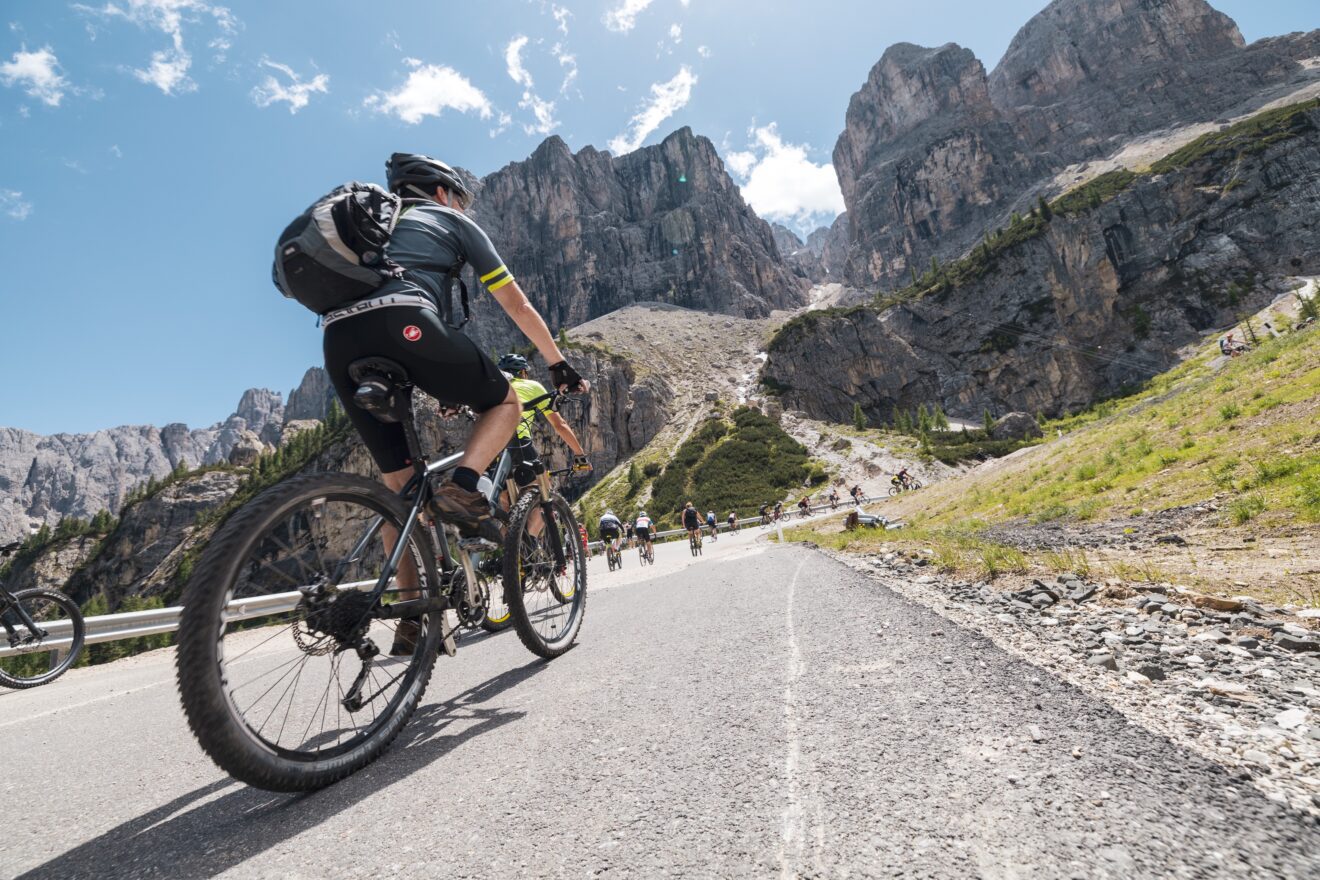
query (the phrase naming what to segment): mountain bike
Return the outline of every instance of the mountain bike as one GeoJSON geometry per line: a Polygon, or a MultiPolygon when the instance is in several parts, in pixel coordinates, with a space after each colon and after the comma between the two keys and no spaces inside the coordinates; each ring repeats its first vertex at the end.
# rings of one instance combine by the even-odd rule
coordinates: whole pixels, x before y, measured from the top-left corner
{"type": "Polygon", "coordinates": [[[621,551],[615,548],[613,539],[605,538],[605,546],[609,571],[613,571],[622,567],[623,560],[621,551]]]}
{"type": "Polygon", "coordinates": [[[692,557],[700,556],[702,552],[702,533],[700,527],[689,531],[690,549],[692,557]]]}
{"type": "MultiPolygon", "coordinates": [[[[429,681],[440,649],[453,656],[457,627],[489,624],[497,571],[509,615],[523,645],[541,657],[554,658],[571,649],[585,618],[586,568],[576,523],[568,503],[551,488],[550,473],[540,461],[531,462],[535,479],[508,512],[503,547],[479,537],[464,537],[426,512],[440,478],[460,464],[462,452],[429,463],[417,435],[409,376],[402,367],[382,357],[351,363],[349,374],[360,387],[352,402],[382,420],[402,423],[415,473],[397,495],[367,477],[337,473],[304,474],[268,488],[231,516],[211,541],[186,588],[178,638],[177,679],[186,717],[203,750],[235,779],[273,791],[311,791],[342,779],[380,757],[413,714],[429,681]]],[[[504,454],[485,490],[492,501],[513,463],[504,454]]],[[[563,398],[552,393],[524,404],[533,407],[549,398],[556,409],[563,398]]]]}
{"type": "Polygon", "coordinates": [[[914,478],[904,482],[893,483],[891,480],[891,485],[888,491],[889,496],[896,496],[905,491],[913,491],[922,488],[922,483],[918,480],[914,478]]]}
{"type": "Polygon", "coordinates": [[[653,546],[650,541],[643,541],[639,540],[638,543],[639,556],[641,565],[654,565],[654,555],[653,546]]]}
{"type": "MultiPolygon", "coordinates": [[[[25,689],[47,684],[59,677],[76,663],[84,646],[85,624],[78,605],[69,597],[58,590],[43,588],[30,588],[12,592],[0,585],[0,622],[5,632],[5,642],[0,644],[0,686],[16,689],[25,689]]],[[[16,542],[0,549],[0,558],[7,556],[22,545],[16,542]]]]}

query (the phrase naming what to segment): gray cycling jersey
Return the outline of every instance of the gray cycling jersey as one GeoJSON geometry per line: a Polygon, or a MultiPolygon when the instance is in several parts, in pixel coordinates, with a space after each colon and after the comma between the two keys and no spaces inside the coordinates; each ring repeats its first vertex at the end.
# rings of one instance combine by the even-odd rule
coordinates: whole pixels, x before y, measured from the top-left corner
{"type": "Polygon", "coordinates": [[[410,271],[407,278],[389,282],[380,288],[379,294],[410,293],[419,291],[438,301],[444,289],[444,277],[462,259],[471,265],[479,281],[493,293],[514,280],[486,234],[475,222],[460,212],[434,203],[409,203],[392,233],[387,250],[389,258],[410,271]]]}

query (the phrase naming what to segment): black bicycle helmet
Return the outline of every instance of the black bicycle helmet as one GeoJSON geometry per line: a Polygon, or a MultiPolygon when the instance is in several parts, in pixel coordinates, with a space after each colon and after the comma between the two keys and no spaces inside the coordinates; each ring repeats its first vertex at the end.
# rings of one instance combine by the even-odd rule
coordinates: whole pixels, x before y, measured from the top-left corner
{"type": "Polygon", "coordinates": [[[529,370],[529,363],[525,357],[516,353],[509,353],[502,356],[499,360],[497,364],[498,369],[505,372],[516,374],[529,370]]]}
{"type": "Polygon", "coordinates": [[[433,198],[436,187],[443,187],[455,197],[461,209],[466,210],[472,203],[473,195],[455,170],[443,162],[420,154],[394,153],[386,163],[388,188],[397,195],[433,198]]]}

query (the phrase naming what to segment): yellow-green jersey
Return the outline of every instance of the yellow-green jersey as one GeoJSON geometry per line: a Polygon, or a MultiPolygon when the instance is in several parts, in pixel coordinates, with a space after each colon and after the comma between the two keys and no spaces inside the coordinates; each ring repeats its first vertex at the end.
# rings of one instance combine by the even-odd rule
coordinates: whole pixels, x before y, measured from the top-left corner
{"type": "Polygon", "coordinates": [[[532,379],[512,378],[510,382],[521,403],[525,405],[530,401],[545,398],[531,408],[523,411],[517,429],[516,435],[520,440],[531,440],[531,427],[538,412],[543,414],[549,411],[551,401],[547,396],[548,392],[542,384],[532,379]]]}

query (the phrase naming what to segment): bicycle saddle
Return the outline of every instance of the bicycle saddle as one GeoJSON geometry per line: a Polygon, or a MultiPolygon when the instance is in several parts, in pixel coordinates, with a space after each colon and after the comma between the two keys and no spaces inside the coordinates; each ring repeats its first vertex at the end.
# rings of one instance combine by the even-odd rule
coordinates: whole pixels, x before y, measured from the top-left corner
{"type": "Polygon", "coordinates": [[[410,380],[406,368],[385,357],[369,357],[353,361],[348,368],[349,378],[359,386],[353,395],[353,403],[384,423],[399,423],[407,414],[409,403],[410,380]]]}

